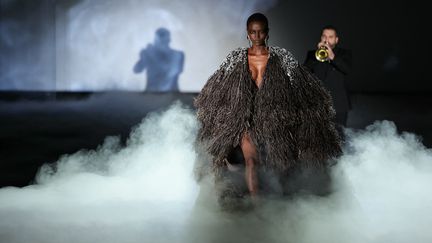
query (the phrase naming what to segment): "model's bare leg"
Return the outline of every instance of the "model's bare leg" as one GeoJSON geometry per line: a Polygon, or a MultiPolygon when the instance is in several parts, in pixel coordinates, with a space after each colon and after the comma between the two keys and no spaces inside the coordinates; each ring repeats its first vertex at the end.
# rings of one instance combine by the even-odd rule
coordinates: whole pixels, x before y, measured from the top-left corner
{"type": "Polygon", "coordinates": [[[242,138],[241,145],[240,145],[242,150],[245,161],[245,177],[248,188],[250,193],[252,197],[256,197],[258,190],[258,184],[256,167],[256,163],[258,158],[257,153],[257,151],[248,133],[246,132],[245,132],[242,138]]]}

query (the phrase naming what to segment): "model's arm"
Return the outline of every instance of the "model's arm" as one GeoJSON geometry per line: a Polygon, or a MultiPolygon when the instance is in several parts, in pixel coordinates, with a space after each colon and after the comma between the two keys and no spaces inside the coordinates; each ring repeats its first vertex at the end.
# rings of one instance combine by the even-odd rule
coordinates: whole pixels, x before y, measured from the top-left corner
{"type": "Polygon", "coordinates": [[[347,75],[351,72],[352,64],[352,53],[350,50],[346,50],[345,53],[344,53],[340,55],[335,55],[334,59],[329,62],[337,69],[344,74],[347,75]]]}
{"type": "Polygon", "coordinates": [[[140,58],[136,64],[135,64],[133,69],[134,73],[139,73],[143,71],[147,66],[147,56],[146,49],[143,49],[140,54],[140,58]]]}

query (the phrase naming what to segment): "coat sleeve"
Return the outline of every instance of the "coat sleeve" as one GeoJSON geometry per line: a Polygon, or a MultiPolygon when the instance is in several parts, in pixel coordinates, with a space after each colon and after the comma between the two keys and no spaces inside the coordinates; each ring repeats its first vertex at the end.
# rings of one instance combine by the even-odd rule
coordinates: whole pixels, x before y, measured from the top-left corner
{"type": "Polygon", "coordinates": [[[202,172],[204,168],[213,167],[213,169],[222,165],[224,159],[238,142],[240,133],[243,129],[243,124],[240,113],[245,111],[238,109],[246,109],[238,104],[243,99],[250,99],[250,95],[242,96],[239,91],[243,66],[240,61],[242,57],[242,50],[239,48],[229,53],[219,67],[209,78],[199,94],[194,100],[194,105],[196,109],[197,118],[200,125],[196,140],[196,148],[198,148],[198,160],[196,164],[202,172]],[[212,161],[207,160],[210,156],[212,161]]]}
{"type": "Polygon", "coordinates": [[[198,139],[202,140],[210,137],[217,132],[215,130],[223,115],[224,107],[229,101],[229,97],[227,93],[229,90],[229,81],[227,77],[235,65],[236,50],[229,53],[218,68],[209,78],[199,94],[194,100],[194,105],[197,111],[197,118],[201,125],[201,129],[199,130],[198,139]]]}
{"type": "Polygon", "coordinates": [[[330,159],[339,156],[341,152],[340,140],[339,135],[335,127],[334,120],[335,112],[330,94],[324,87],[319,79],[304,66],[296,61],[288,51],[285,51],[283,60],[289,62],[283,64],[289,77],[294,91],[290,94],[297,97],[292,97],[296,102],[294,103],[296,111],[294,135],[296,143],[297,154],[298,160],[302,163],[311,164],[323,164],[330,159]]]}

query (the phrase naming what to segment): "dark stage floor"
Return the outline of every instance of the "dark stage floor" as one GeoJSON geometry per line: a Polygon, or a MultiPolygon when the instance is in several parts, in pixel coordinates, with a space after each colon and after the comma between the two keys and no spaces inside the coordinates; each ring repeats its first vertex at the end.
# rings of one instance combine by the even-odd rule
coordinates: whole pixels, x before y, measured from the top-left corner
{"type": "MultiPolygon", "coordinates": [[[[81,149],[93,149],[102,143],[106,136],[120,136],[123,141],[127,138],[133,126],[138,124],[149,112],[162,110],[170,105],[173,101],[179,100],[192,109],[192,101],[196,93],[167,93],[163,94],[126,92],[80,93],[9,92],[2,92],[0,96],[0,187],[7,186],[24,186],[31,183],[39,167],[45,163],[55,162],[61,155],[73,153],[81,149]]],[[[353,110],[349,113],[348,127],[352,128],[361,129],[371,124],[376,120],[389,120],[394,121],[400,131],[407,131],[422,136],[425,146],[432,147],[432,129],[429,129],[432,119],[432,97],[427,94],[352,94],[353,110]]]]}

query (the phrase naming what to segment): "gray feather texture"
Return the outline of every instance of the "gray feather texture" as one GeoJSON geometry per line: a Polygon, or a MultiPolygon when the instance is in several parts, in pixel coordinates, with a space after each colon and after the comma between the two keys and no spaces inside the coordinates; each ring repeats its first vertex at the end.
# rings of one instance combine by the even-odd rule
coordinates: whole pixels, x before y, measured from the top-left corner
{"type": "Polygon", "coordinates": [[[218,69],[212,74],[199,94],[194,100],[194,104],[197,110],[197,117],[201,126],[199,130],[196,143],[199,152],[198,161],[198,171],[199,177],[208,172],[216,172],[226,166],[225,160],[230,152],[238,145],[244,132],[248,131],[259,153],[259,167],[281,171],[285,171],[297,165],[323,167],[327,166],[327,161],[341,155],[341,142],[333,121],[335,113],[330,95],[322,85],[320,80],[301,65],[297,61],[289,51],[279,47],[269,47],[270,55],[261,86],[257,87],[249,71],[247,48],[242,47],[231,51],[218,69]],[[211,158],[211,161],[204,161],[204,158],[211,158]]]}

